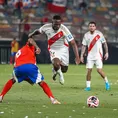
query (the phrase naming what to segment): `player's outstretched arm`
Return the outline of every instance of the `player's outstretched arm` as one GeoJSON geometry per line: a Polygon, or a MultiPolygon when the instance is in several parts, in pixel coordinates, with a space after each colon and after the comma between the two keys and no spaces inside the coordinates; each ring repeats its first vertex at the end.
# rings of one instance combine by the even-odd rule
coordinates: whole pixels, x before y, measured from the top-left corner
{"type": "Polygon", "coordinates": [[[73,40],[70,42],[73,48],[74,53],[76,58],[75,57],[75,62],[77,65],[81,62],[80,61],[78,50],[75,40],[73,40]]]}
{"type": "Polygon", "coordinates": [[[86,47],[87,46],[83,45],[82,44],[81,55],[80,59],[83,64],[84,62],[84,55],[86,48],[86,47]]]}
{"type": "Polygon", "coordinates": [[[40,33],[38,29],[35,30],[27,36],[29,37],[30,38],[31,38],[36,35],[40,34],[40,33]]]}

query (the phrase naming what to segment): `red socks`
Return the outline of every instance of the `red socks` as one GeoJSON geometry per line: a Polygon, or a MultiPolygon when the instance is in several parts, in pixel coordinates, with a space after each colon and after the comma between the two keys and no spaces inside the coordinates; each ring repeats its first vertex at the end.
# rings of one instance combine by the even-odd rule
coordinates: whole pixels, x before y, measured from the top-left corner
{"type": "MultiPolygon", "coordinates": [[[[52,97],[50,98],[54,98],[54,97],[48,85],[47,86],[47,82],[46,84],[43,80],[43,83],[42,81],[40,85],[43,90],[49,98],[52,97]]],[[[4,98],[4,96],[11,88],[14,83],[12,79],[10,79],[5,85],[3,88],[3,89],[0,95],[2,95],[4,98]]]]}
{"type": "Polygon", "coordinates": [[[10,58],[10,63],[11,65],[13,60],[11,56],[10,58]]]}
{"type": "Polygon", "coordinates": [[[48,85],[47,86],[47,82],[46,84],[43,80],[43,82],[41,82],[40,86],[41,86],[43,90],[47,95],[50,99],[50,97],[54,98],[54,97],[48,85]]]}
{"type": "Polygon", "coordinates": [[[10,79],[5,85],[0,95],[2,95],[4,98],[4,96],[11,88],[13,84],[14,84],[12,79],[10,79]]]}

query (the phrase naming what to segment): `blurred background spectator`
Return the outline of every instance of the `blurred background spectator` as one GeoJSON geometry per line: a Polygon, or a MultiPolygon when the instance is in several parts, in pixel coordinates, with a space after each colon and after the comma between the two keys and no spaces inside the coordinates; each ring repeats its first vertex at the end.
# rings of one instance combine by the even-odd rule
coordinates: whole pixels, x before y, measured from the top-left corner
{"type": "Polygon", "coordinates": [[[10,64],[14,64],[14,62],[15,56],[19,48],[19,44],[17,40],[15,39],[17,38],[13,38],[12,42],[11,43],[11,53],[10,60],[10,64]]]}

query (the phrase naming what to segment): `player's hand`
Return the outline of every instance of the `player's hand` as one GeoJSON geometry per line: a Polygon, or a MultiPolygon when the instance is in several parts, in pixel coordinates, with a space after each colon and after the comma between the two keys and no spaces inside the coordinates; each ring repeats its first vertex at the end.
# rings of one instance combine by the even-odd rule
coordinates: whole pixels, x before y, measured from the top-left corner
{"type": "Polygon", "coordinates": [[[82,55],[80,59],[83,64],[84,62],[84,57],[82,55]]]}
{"type": "Polygon", "coordinates": [[[76,65],[80,64],[80,60],[79,57],[76,57],[75,60],[76,65]]]}
{"type": "Polygon", "coordinates": [[[107,52],[104,56],[104,59],[107,60],[109,56],[109,54],[107,52]]]}
{"type": "Polygon", "coordinates": [[[40,54],[41,51],[40,48],[36,48],[36,52],[35,50],[36,54],[40,54]]]}

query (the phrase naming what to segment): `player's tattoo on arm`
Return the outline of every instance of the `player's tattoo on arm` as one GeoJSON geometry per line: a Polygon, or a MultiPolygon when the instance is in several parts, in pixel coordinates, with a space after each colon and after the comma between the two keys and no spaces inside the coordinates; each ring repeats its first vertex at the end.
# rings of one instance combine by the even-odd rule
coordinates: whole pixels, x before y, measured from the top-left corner
{"type": "Polygon", "coordinates": [[[86,49],[86,46],[84,45],[82,45],[81,53],[81,57],[83,57],[86,49]]]}
{"type": "Polygon", "coordinates": [[[105,53],[108,53],[108,46],[106,42],[103,44],[104,46],[105,53]]]}

